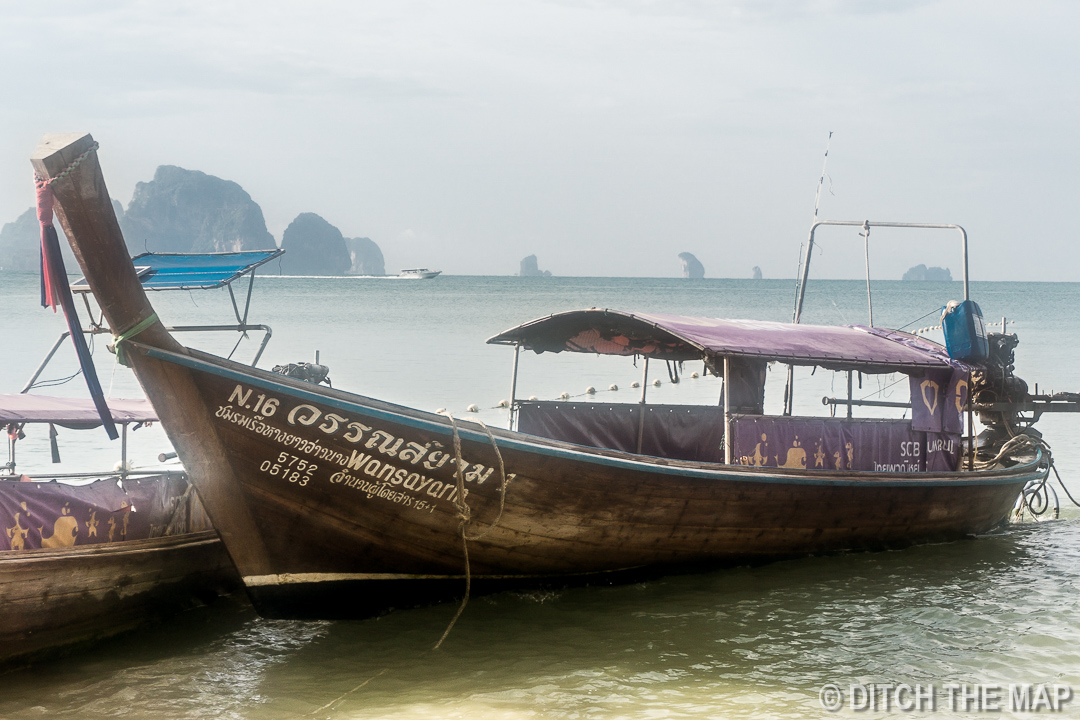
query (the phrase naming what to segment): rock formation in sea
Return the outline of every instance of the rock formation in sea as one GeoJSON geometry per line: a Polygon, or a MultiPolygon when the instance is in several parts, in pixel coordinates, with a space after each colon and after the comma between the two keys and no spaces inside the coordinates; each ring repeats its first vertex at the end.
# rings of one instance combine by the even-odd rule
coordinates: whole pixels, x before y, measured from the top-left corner
{"type": "Polygon", "coordinates": [[[167,165],[158,167],[152,181],[138,184],[121,224],[129,250],[135,255],[148,250],[154,252],[219,252],[275,248],[276,244],[272,235],[267,231],[262,210],[238,184],[196,171],[167,165]]]}
{"type": "Polygon", "coordinates": [[[705,274],[704,268],[700,261],[692,254],[688,252],[681,252],[678,256],[682,262],[683,278],[700,279],[704,278],[705,274]]]}
{"type": "MultiPolygon", "coordinates": [[[[37,271],[39,267],[40,249],[40,228],[34,207],[30,208],[18,217],[15,221],[4,224],[0,231],[0,268],[9,271],[37,271]]],[[[67,244],[61,239],[62,246],[67,244]]],[[[58,228],[58,234],[63,232],[58,228]]]]}
{"type": "Polygon", "coordinates": [[[284,231],[281,247],[287,252],[281,257],[281,272],[287,275],[343,275],[350,272],[353,262],[345,240],[337,228],[315,213],[300,213],[284,231]]]}
{"type": "Polygon", "coordinates": [[[520,261],[520,270],[519,275],[523,277],[551,277],[551,272],[546,270],[542,271],[538,268],[538,263],[536,255],[530,255],[520,261]]]}
{"type": "Polygon", "coordinates": [[[752,270],[752,279],[757,280],[761,280],[763,277],[762,272],[759,266],[754,266],[752,270]]]}
{"type": "Polygon", "coordinates": [[[923,264],[920,264],[911,268],[903,275],[902,280],[908,281],[952,282],[951,272],[948,268],[934,267],[928,267],[923,264]]]}
{"type": "Polygon", "coordinates": [[[356,238],[345,238],[346,247],[352,263],[347,274],[373,276],[385,276],[385,264],[381,250],[377,244],[369,238],[363,237],[356,238]]]}
{"type": "MultiPolygon", "coordinates": [[[[40,246],[41,232],[35,208],[31,207],[12,222],[4,224],[0,231],[0,270],[15,271],[38,272],[40,268],[40,246]]],[[[78,265],[58,221],[54,221],[66,270],[70,273],[80,273],[78,265]]],[[[118,219],[122,219],[124,214],[122,206],[118,201],[113,200],[113,206],[118,219]]]]}

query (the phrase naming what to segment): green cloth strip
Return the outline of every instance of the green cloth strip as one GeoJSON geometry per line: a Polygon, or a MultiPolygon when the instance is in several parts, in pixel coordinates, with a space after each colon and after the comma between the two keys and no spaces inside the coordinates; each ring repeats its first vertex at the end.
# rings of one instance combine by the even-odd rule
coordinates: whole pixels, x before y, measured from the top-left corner
{"type": "Polygon", "coordinates": [[[122,344],[142,332],[158,321],[158,316],[153,313],[133,327],[114,337],[113,347],[118,362],[126,367],[131,367],[122,344]]]}

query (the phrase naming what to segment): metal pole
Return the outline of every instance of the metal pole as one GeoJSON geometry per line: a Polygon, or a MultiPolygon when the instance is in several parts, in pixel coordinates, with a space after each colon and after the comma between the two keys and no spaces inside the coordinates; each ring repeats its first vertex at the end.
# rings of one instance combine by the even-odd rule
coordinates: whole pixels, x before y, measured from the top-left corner
{"type": "Polygon", "coordinates": [[[818,226],[825,223],[820,221],[814,223],[810,229],[806,252],[803,263],[802,272],[799,285],[799,291],[792,323],[799,323],[805,296],[805,290],[809,272],[810,262],[812,255],[815,231],[818,226]]]}
{"type": "Polygon", "coordinates": [[[646,396],[649,358],[645,356],[643,365],[642,388],[640,402],[640,413],[638,425],[638,430],[636,450],[637,454],[641,454],[642,451],[646,396]]]}
{"type": "Polygon", "coordinates": [[[255,275],[255,269],[252,269],[250,274],[249,285],[247,291],[247,295],[243,317],[240,323],[246,325],[248,317],[255,275]]]}
{"type": "Polygon", "coordinates": [[[967,413],[968,435],[969,440],[968,471],[974,471],[974,461],[976,452],[975,441],[971,390],[973,382],[973,373],[969,372],[968,383],[967,413]]]}
{"type": "Polygon", "coordinates": [[[789,417],[792,413],[793,397],[793,375],[794,365],[788,365],[787,370],[787,382],[785,388],[784,408],[783,415],[789,417]]]}
{"type": "Polygon", "coordinates": [[[516,396],[516,387],[518,376],[520,343],[515,343],[514,350],[510,404],[510,409],[508,423],[508,429],[513,430],[516,396]]]}
{"type": "Polygon", "coordinates": [[[847,373],[847,406],[846,417],[850,420],[853,416],[853,407],[852,403],[853,397],[853,371],[849,370],[847,373]]]}
{"type": "Polygon", "coordinates": [[[970,299],[969,292],[969,276],[968,253],[968,241],[966,231],[963,227],[956,225],[955,227],[959,230],[962,236],[963,268],[964,300],[970,299]]]}
{"type": "Polygon", "coordinates": [[[40,364],[32,376],[20,391],[20,394],[25,394],[29,392],[57,351],[65,339],[70,335],[70,331],[64,331],[54,344],[44,359],[40,364]]]}
{"type": "MultiPolygon", "coordinates": [[[[870,273],[868,245],[870,230],[868,221],[864,221],[863,227],[864,247],[864,251],[868,305],[869,327],[873,328],[872,307],[872,301],[870,279],[870,273]]],[[[850,385],[850,372],[849,374],[849,387],[850,385]]]]}
{"type": "Polygon", "coordinates": [[[724,373],[723,383],[724,403],[724,420],[725,424],[724,441],[724,452],[725,464],[731,464],[732,460],[732,451],[733,445],[731,433],[732,428],[731,417],[730,392],[729,384],[730,370],[729,356],[725,356],[723,369],[724,373]]]}
{"type": "Polygon", "coordinates": [[[127,435],[128,423],[123,423],[121,427],[122,431],[121,437],[122,441],[121,450],[122,453],[121,458],[121,463],[120,474],[122,479],[127,477],[127,435]]]}
{"type": "MultiPolygon", "coordinates": [[[[796,303],[793,315],[793,323],[799,323],[805,295],[805,289],[808,278],[810,262],[812,256],[815,230],[820,223],[815,220],[810,229],[806,251],[802,265],[802,272],[799,282],[796,303]]],[[[791,416],[793,409],[793,364],[788,367],[784,416],[791,416]]]]}

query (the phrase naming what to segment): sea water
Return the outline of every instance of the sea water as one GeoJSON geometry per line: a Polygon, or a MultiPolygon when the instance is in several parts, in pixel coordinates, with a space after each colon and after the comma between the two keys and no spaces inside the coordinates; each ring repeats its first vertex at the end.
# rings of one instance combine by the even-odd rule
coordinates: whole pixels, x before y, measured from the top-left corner
{"type": "MultiPolygon", "coordinates": [[[[431,649],[457,608],[452,604],[392,613],[379,619],[344,622],[263,621],[239,597],[182,614],[169,622],[80,649],[57,660],[0,675],[0,717],[330,718],[725,717],[766,718],[824,716],[822,687],[833,682],[841,691],[849,714],[862,698],[857,688],[905,684],[934,694],[933,710],[922,703],[915,715],[984,715],[952,685],[1003,690],[1007,709],[1009,685],[1080,690],[1080,515],[1060,490],[1062,520],[1019,525],[976,539],[885,553],[856,553],[663,578],[636,585],[562,589],[474,598],[441,650],[431,649]]],[[[790,322],[794,295],[791,281],[590,278],[442,277],[429,281],[258,276],[249,321],[273,326],[273,336],[259,367],[321,358],[335,387],[425,410],[447,409],[456,416],[505,426],[508,413],[497,404],[510,397],[513,350],[484,341],[519,323],[556,312],[591,307],[790,322]]],[[[1016,372],[1041,391],[1079,390],[1080,284],[972,283],[971,292],[989,323],[1007,321],[1020,338],[1016,372]]],[[[638,402],[643,368],[628,358],[522,353],[516,397],[556,398],[565,391],[577,402],[638,402]]],[[[6,305],[0,393],[18,392],[64,327],[63,318],[39,307],[37,279],[33,275],[0,273],[6,305]]],[[[46,431],[32,427],[18,446],[19,470],[34,477],[112,467],[121,452],[101,431],[59,431],[62,464],[50,464],[46,431]]],[[[881,283],[873,285],[874,325],[914,329],[937,325],[941,305],[964,296],[961,283],[881,283]]],[[[867,324],[867,290],[861,281],[810,281],[803,323],[867,324]]],[[[227,291],[153,293],[150,300],[168,326],[236,322],[227,291]]],[[[685,363],[675,384],[672,367],[649,365],[648,403],[717,403],[720,385],[713,377],[691,377],[701,363],[685,363]]],[[[1060,415],[1039,421],[1066,482],[1080,500],[1080,416],[1060,415]]],[[[846,396],[845,374],[796,369],[796,413],[827,416],[821,398],[846,396]]],[[[139,397],[137,381],[107,350],[108,334],[94,336],[93,350],[101,385],[113,397],[139,397]]],[[[129,433],[129,460],[138,467],[151,467],[169,443],[157,426],[129,433]]],[[[863,376],[856,398],[907,400],[906,376],[863,376]]],[[[227,356],[239,340],[235,333],[181,335],[183,343],[227,356]]],[[[777,364],[768,373],[766,410],[780,410],[786,368],[777,364]]],[[[60,381],[78,371],[67,343],[41,378],[60,381]]],[[[912,717],[878,689],[873,717],[912,717]]],[[[85,382],[80,376],[37,392],[86,397],[85,382]]],[[[251,361],[262,334],[254,331],[235,348],[235,359],[251,361]]],[[[903,410],[865,409],[856,415],[899,417],[903,410]]],[[[1063,703],[1063,714],[1080,717],[1080,700],[1063,703]]]]}

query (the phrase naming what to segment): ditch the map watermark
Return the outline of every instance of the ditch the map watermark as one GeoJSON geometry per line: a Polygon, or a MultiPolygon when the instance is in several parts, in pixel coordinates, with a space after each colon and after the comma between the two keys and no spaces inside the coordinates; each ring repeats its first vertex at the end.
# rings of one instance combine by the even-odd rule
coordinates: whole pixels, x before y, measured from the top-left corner
{"type": "Polygon", "coordinates": [[[854,683],[844,687],[831,682],[820,689],[818,696],[822,708],[832,713],[844,709],[857,712],[996,712],[1060,713],[1067,708],[1074,696],[1071,686],[1060,684],[981,684],[951,683],[939,684],[873,683],[854,683]]]}

